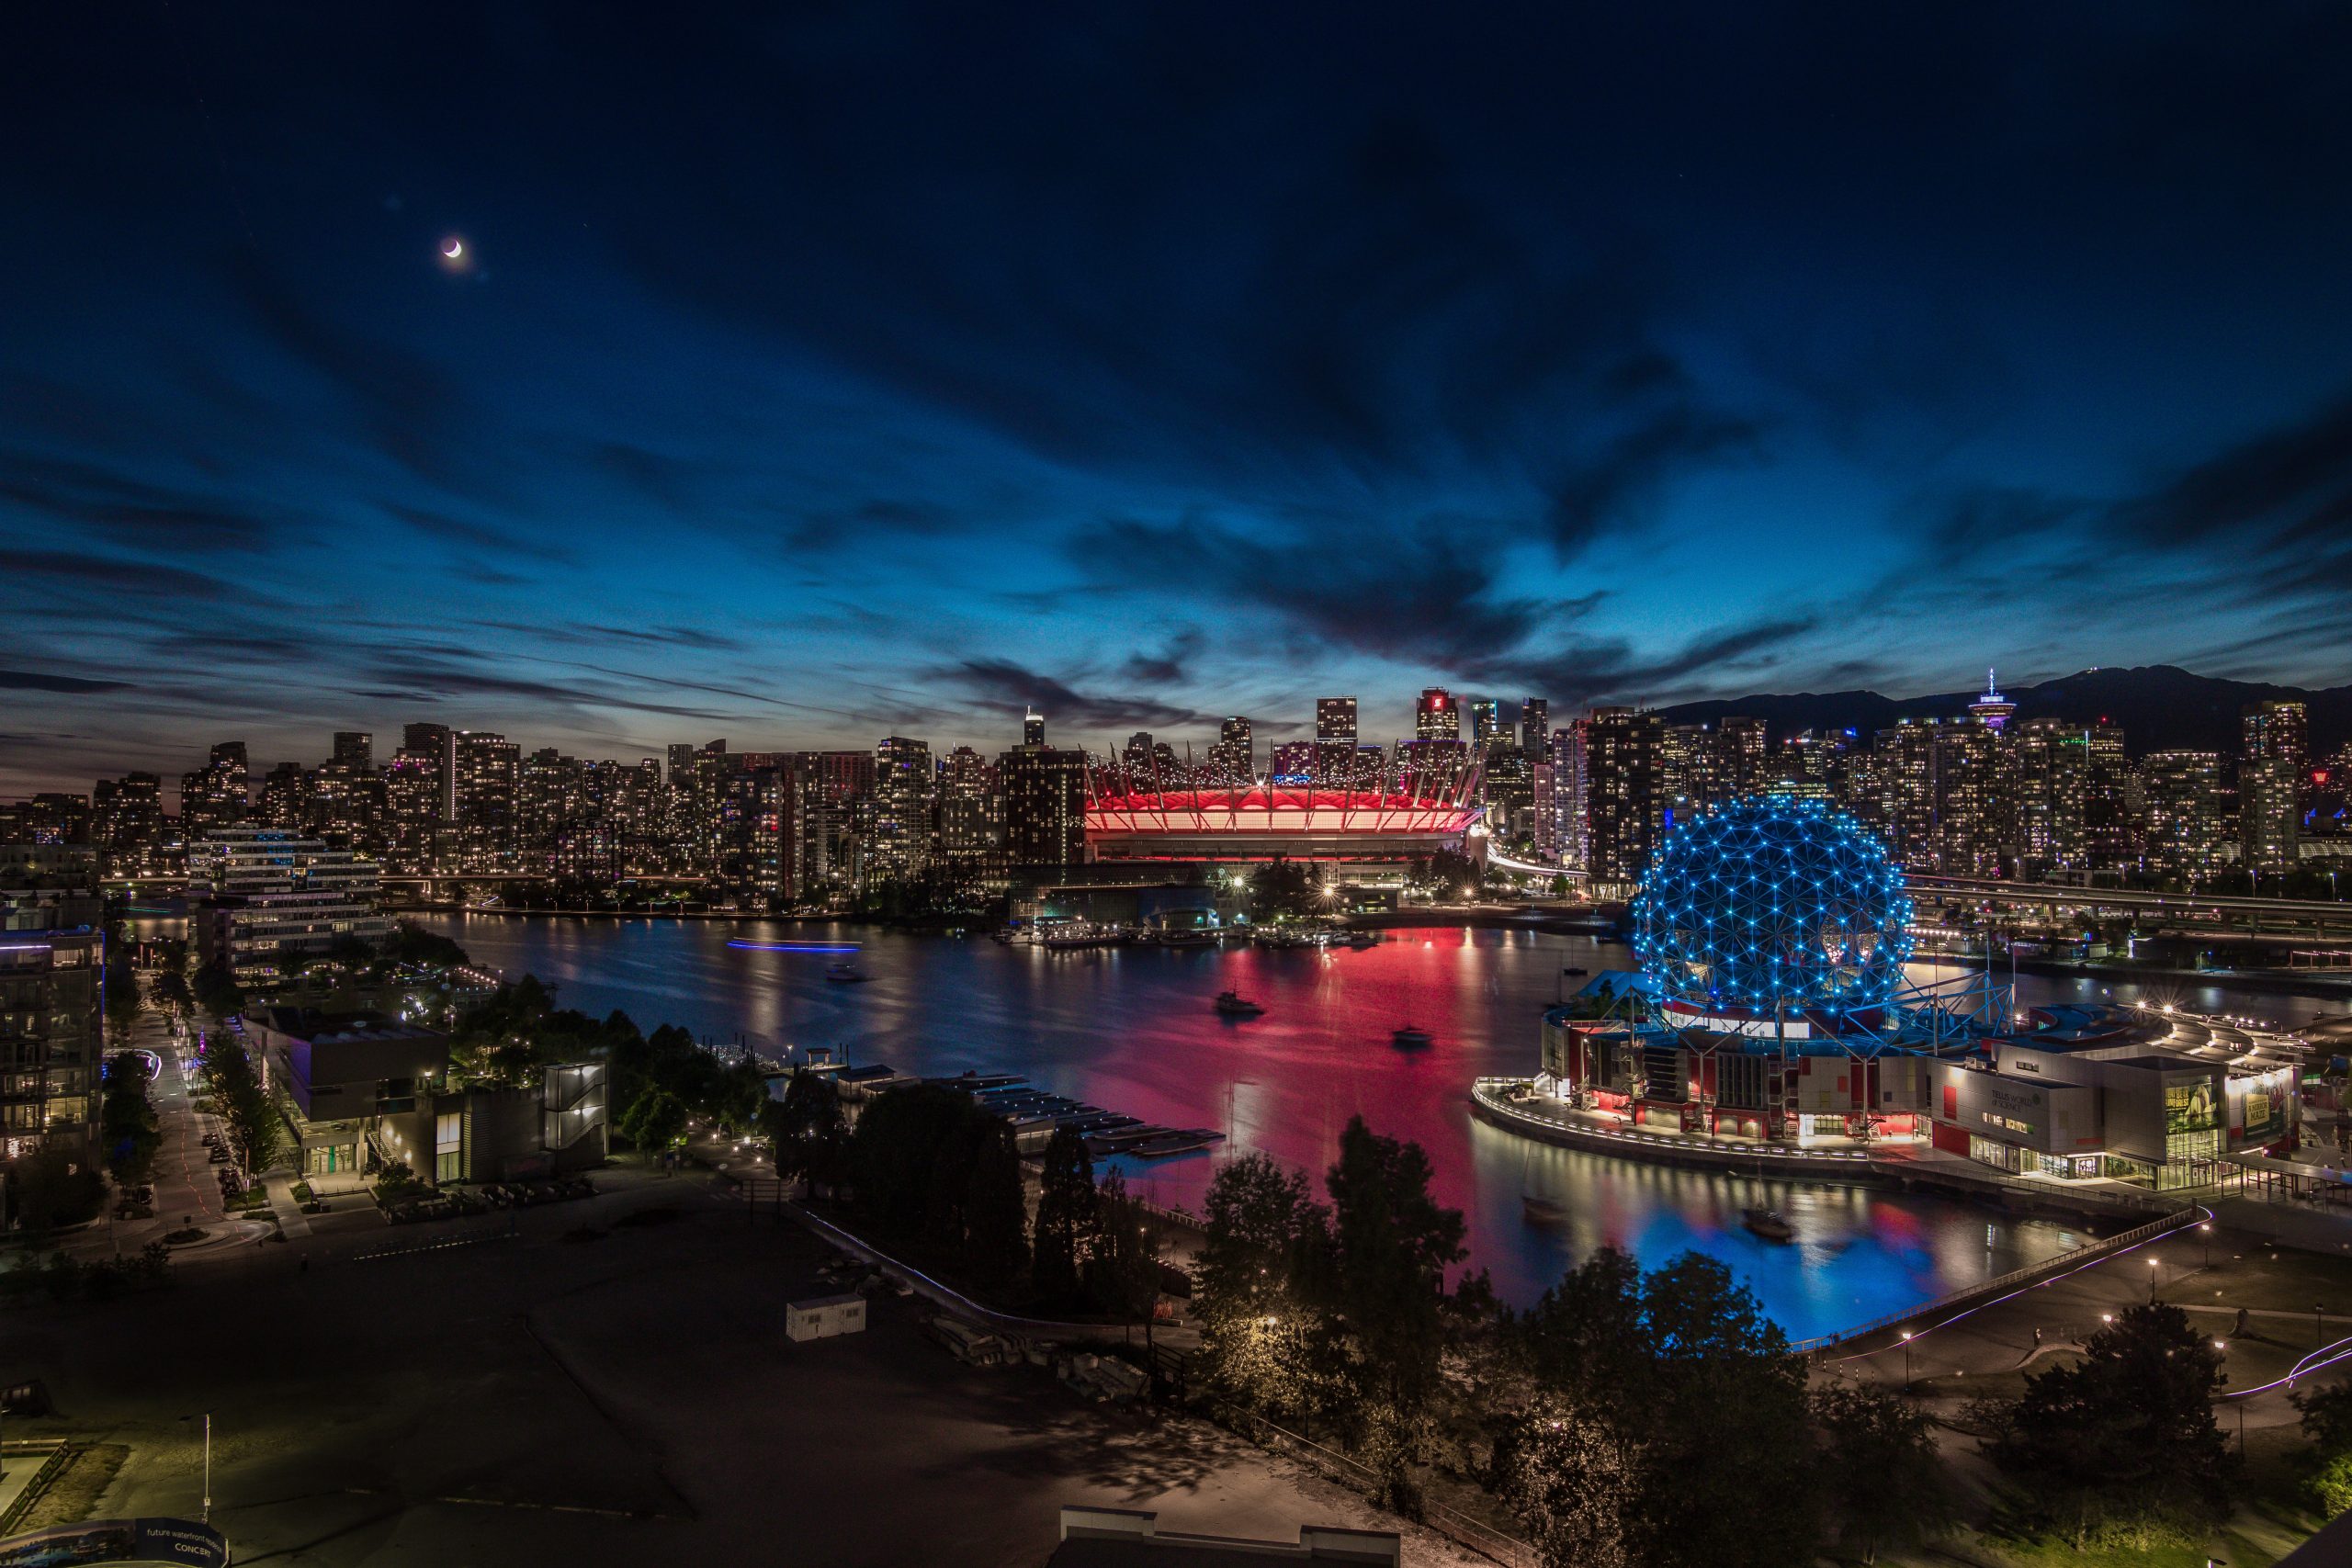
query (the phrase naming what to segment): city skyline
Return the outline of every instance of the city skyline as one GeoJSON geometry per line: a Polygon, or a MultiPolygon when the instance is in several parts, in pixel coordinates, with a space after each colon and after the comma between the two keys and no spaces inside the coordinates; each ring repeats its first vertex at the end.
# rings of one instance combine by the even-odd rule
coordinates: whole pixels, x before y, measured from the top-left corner
{"type": "Polygon", "coordinates": [[[2210,673],[2327,687],[2345,662],[2340,509],[2352,485],[2341,205],[2308,200],[2345,162],[2340,13],[2152,14],[2127,37],[2017,7],[1943,30],[1922,19],[1530,21],[1450,35],[1254,16],[1223,28],[1012,17],[895,29],[847,19],[689,17],[644,36],[565,16],[201,18],[104,37],[59,12],[28,22],[28,141],[6,181],[33,244],[0,263],[25,310],[1,369],[2,796],[184,758],[232,733],[279,757],[336,728],[432,716],[597,756],[650,756],[682,733],[866,745],[886,732],[980,744],[1034,704],[1071,735],[1205,731],[1240,712],[1283,739],[1322,692],[1456,691],[1655,704],[1763,690],[1951,690],[1956,640],[2021,684],[2094,664],[2178,663],[2210,673]]]}

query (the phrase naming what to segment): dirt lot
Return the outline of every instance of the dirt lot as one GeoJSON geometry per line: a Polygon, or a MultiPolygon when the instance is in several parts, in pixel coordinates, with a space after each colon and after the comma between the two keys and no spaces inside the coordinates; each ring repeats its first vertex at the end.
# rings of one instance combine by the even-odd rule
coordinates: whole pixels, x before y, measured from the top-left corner
{"type": "MultiPolygon", "coordinates": [[[[31,1307],[7,1314],[0,1376],[43,1378],[62,1414],[10,1427],[125,1446],[129,1454],[93,1513],[195,1515],[201,1487],[198,1426],[180,1417],[209,1410],[214,1416],[214,1514],[243,1562],[458,1565],[752,1561],[771,1563],[1042,1562],[1065,1501],[1159,1510],[1167,1527],[1295,1540],[1301,1523],[1383,1524],[1353,1497],[1201,1425],[1084,1404],[1039,1371],[966,1369],[920,1335],[911,1303],[878,1298],[865,1335],[795,1346],[783,1334],[783,1303],[812,1292],[821,1246],[788,1221],[751,1227],[684,1181],[640,1195],[677,1217],[653,1225],[617,1224],[600,1200],[600,1239],[569,1241],[551,1220],[516,1236],[364,1260],[288,1247],[237,1269],[187,1269],[176,1290],[107,1303],[31,1307]]],[[[1468,1560],[1433,1537],[1412,1536],[1408,1556],[1418,1562],[1468,1560]]],[[[421,1245],[442,1237],[411,1226],[388,1236],[421,1245]]]]}

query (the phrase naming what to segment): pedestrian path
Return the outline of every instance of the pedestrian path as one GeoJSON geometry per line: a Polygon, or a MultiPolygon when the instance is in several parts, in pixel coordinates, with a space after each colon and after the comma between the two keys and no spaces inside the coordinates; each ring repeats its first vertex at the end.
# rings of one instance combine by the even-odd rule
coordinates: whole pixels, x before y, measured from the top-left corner
{"type": "Polygon", "coordinates": [[[293,1178],[271,1176],[264,1179],[263,1184],[273,1213],[282,1233],[289,1241],[308,1236],[311,1228],[308,1218],[291,1195],[293,1178]]]}

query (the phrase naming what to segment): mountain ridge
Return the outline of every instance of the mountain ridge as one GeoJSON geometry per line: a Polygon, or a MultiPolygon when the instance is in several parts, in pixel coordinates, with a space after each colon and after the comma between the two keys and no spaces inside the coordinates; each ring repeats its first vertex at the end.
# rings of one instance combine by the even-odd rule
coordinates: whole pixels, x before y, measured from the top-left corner
{"type": "MultiPolygon", "coordinates": [[[[2041,682],[2004,690],[2005,696],[2018,705],[2014,724],[2046,716],[2087,723],[2102,720],[2122,727],[2127,752],[2135,757],[2164,750],[2211,750],[2232,757],[2241,750],[2240,715],[2246,705],[2262,701],[2301,701],[2306,706],[2312,757],[2327,757],[2352,737],[2352,685],[2305,688],[2197,675],[2175,665],[2095,667],[2041,682]]],[[[1716,723],[1728,715],[1765,718],[1772,745],[1804,729],[1825,732],[1851,729],[1863,736],[1905,718],[1963,717],[1979,692],[1947,693],[1899,699],[1865,690],[1830,693],[1766,694],[1673,705],[1656,710],[1670,723],[1716,723]]]]}

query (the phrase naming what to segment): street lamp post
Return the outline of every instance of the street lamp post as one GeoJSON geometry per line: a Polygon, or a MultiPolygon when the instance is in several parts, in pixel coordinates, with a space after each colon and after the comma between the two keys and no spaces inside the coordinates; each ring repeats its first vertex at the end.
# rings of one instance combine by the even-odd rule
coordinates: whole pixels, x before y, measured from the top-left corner
{"type": "Polygon", "coordinates": [[[1900,1333],[1905,1354],[1905,1388],[1906,1393],[1911,1391],[1913,1384],[1912,1343],[1914,1336],[1912,1331],[1905,1330],[1900,1333]]]}
{"type": "Polygon", "coordinates": [[[2204,1222],[2199,1224],[2200,1242],[2203,1255],[2202,1268],[2209,1270],[2211,1266],[2211,1225],[2210,1222],[2204,1222]]]}
{"type": "Polygon", "coordinates": [[[2151,1257],[2148,1261],[2151,1271],[2149,1278],[2149,1304],[2155,1304],[2157,1298],[2157,1290],[2161,1266],[2160,1258],[2151,1257]]]}
{"type": "Polygon", "coordinates": [[[2318,1347],[2324,1343],[2324,1303],[2314,1303],[2314,1348],[2318,1347]]]}
{"type": "Polygon", "coordinates": [[[201,1421],[203,1451],[202,1468],[203,1483],[199,1519],[208,1525],[210,1502],[210,1483],[211,1413],[208,1411],[197,1416],[180,1417],[182,1421],[201,1421]]]}

